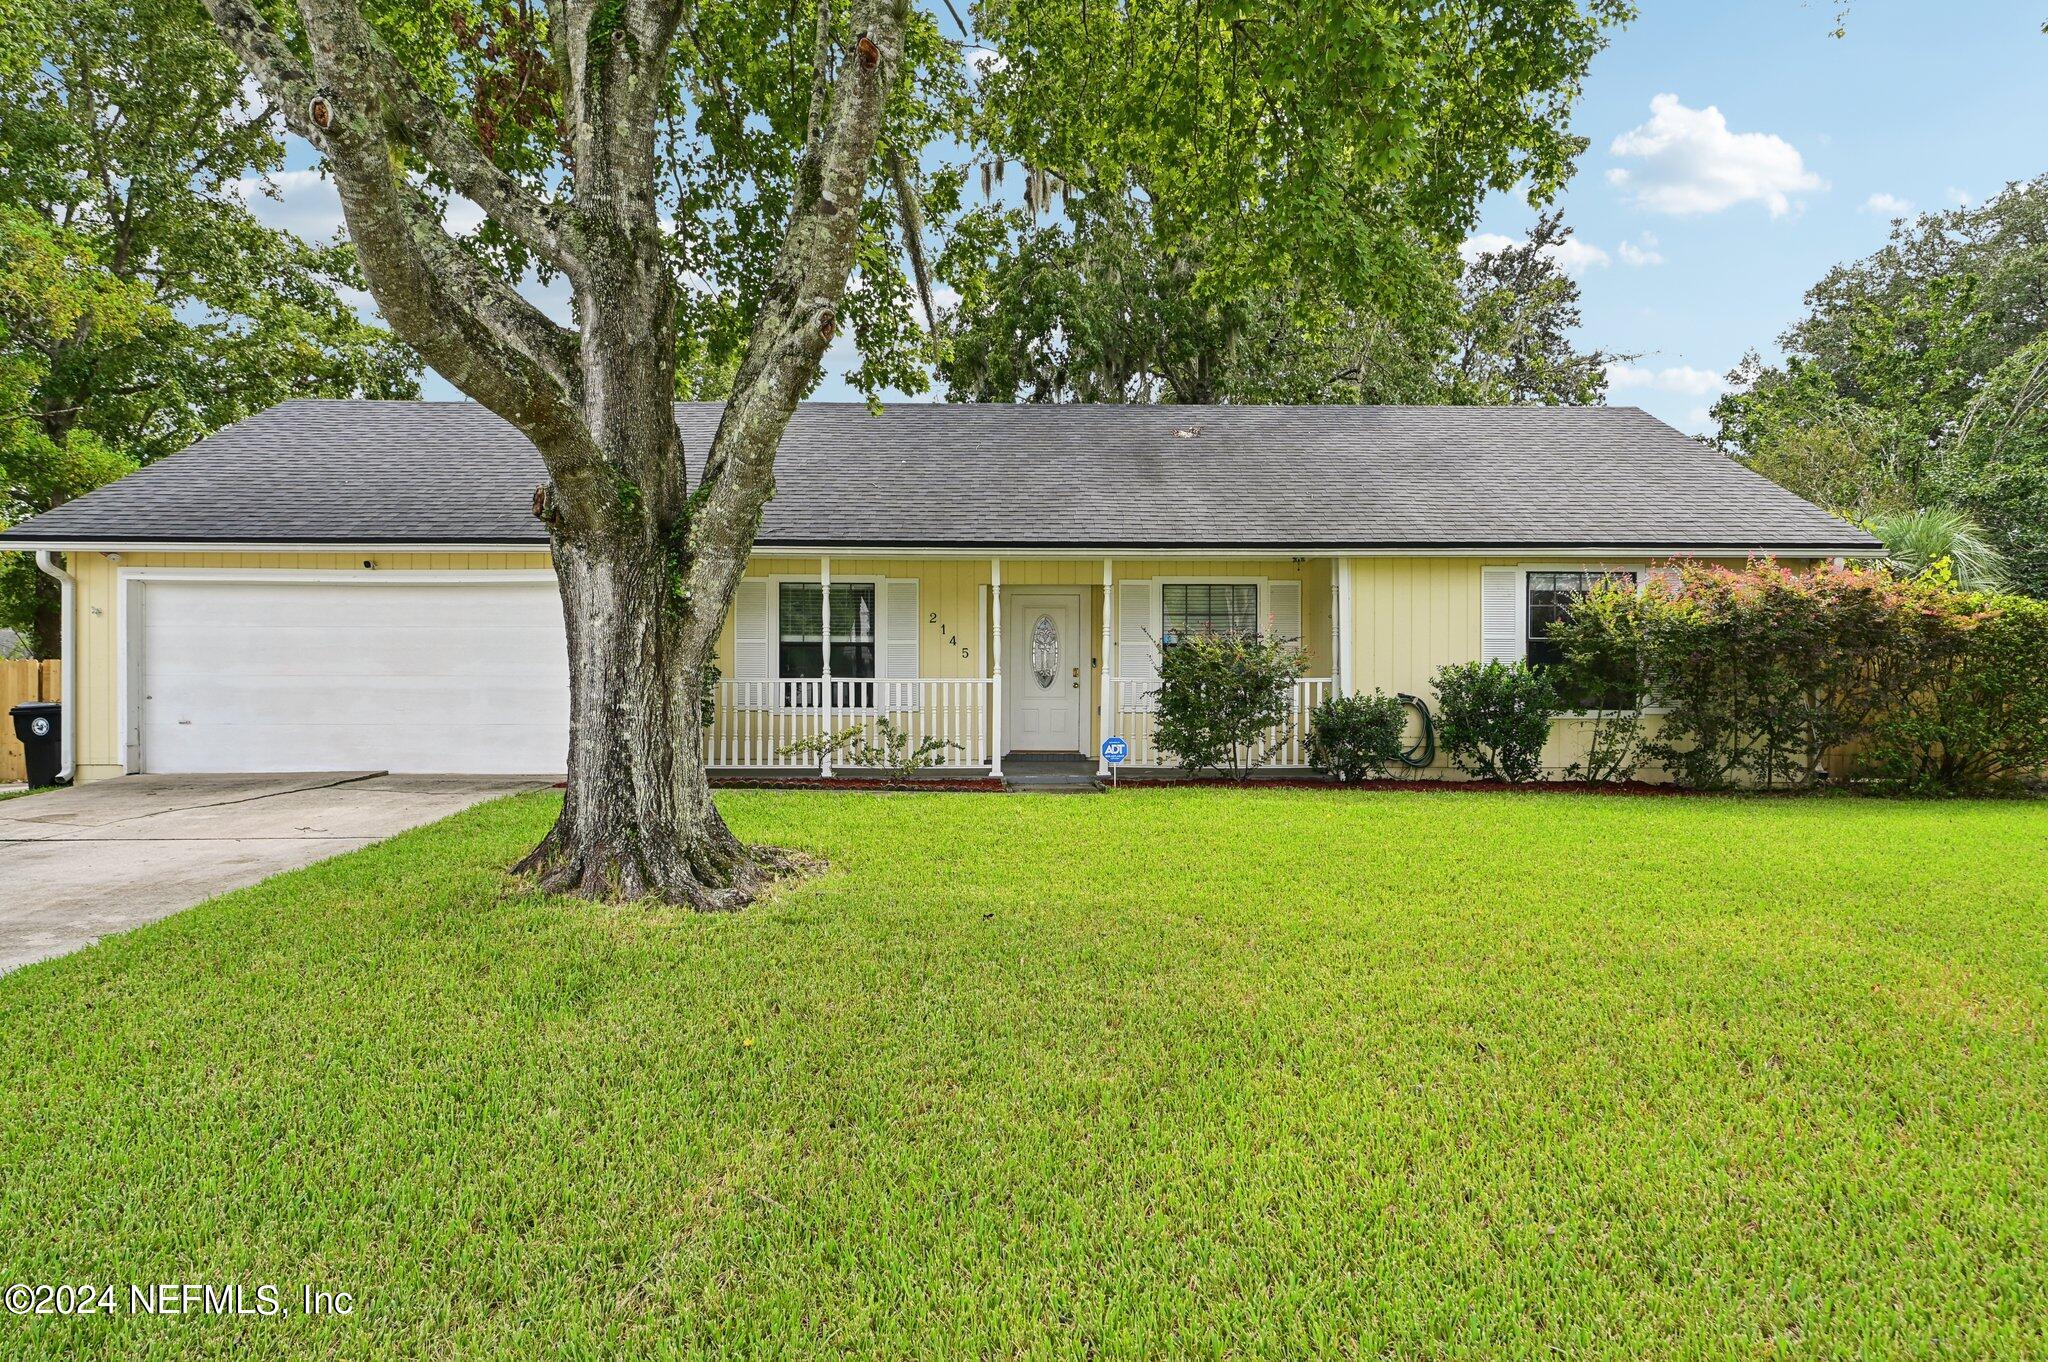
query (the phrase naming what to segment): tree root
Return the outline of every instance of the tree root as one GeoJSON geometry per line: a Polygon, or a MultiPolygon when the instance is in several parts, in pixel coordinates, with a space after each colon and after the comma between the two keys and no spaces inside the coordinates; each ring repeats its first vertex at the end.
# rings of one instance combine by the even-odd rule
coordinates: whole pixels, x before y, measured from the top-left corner
{"type": "Polygon", "coordinates": [[[512,874],[531,876],[541,892],[615,903],[658,902],[702,912],[734,912],[744,909],[783,881],[818,873],[825,866],[821,860],[770,846],[747,846],[732,838],[720,839],[721,844],[679,849],[659,866],[630,846],[597,848],[579,853],[568,848],[558,825],[538,847],[512,867],[512,874]]]}

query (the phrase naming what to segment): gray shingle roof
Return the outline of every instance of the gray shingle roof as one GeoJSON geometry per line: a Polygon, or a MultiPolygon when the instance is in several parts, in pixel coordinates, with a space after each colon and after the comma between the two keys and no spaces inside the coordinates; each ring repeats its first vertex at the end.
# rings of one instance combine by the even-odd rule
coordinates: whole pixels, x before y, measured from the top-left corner
{"type": "MultiPolygon", "coordinates": [[[[777,488],[759,537],[763,547],[816,546],[1285,548],[1616,548],[1863,552],[1871,538],[1635,408],[1429,407],[1191,407],[902,404],[873,415],[861,404],[812,403],[798,409],[778,454],[777,488]]],[[[529,505],[544,472],[536,451],[511,427],[475,404],[296,400],[259,413],[139,472],[0,535],[0,547],[105,543],[545,544],[529,505]]],[[[692,465],[707,447],[721,408],[716,404],[680,404],[677,411],[692,465]]]]}

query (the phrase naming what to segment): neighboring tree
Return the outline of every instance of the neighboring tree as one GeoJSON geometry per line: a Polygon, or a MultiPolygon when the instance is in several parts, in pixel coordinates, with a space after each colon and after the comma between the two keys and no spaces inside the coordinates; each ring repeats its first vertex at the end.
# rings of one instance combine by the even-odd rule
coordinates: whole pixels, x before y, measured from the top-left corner
{"type": "MultiPolygon", "coordinates": [[[[950,316],[942,375],[956,400],[1441,401],[1459,312],[1457,249],[1485,192],[1523,186],[1540,203],[1565,181],[1584,142],[1566,130],[1585,67],[1630,4],[1557,0],[1506,7],[1444,7],[1411,0],[1370,10],[1319,0],[1282,10],[1203,6],[988,7],[981,24],[1003,60],[986,64],[978,133],[991,154],[984,185],[993,190],[1007,162],[1025,166],[1022,209],[987,207],[967,216],[939,267],[962,301],[950,316]]],[[[1512,326],[1482,322],[1470,328],[1478,352],[1512,326]]]]}
{"type": "Polygon", "coordinates": [[[1193,287],[1204,251],[1201,239],[1162,240],[1143,200],[1076,193],[1069,198],[1060,222],[1039,225],[1028,211],[986,207],[966,214],[940,258],[939,276],[961,296],[943,320],[946,345],[939,371],[953,400],[987,401],[1400,403],[1432,400],[1455,298],[1435,267],[1418,271],[1404,317],[1347,306],[1308,279],[1212,281],[1198,294],[1193,287]]]}
{"type": "MultiPolygon", "coordinates": [[[[91,247],[77,234],[50,225],[39,215],[11,206],[0,206],[0,524],[15,521],[93,489],[134,468],[134,461],[90,430],[69,422],[54,436],[40,400],[50,380],[53,361],[66,347],[103,348],[131,342],[157,316],[146,284],[117,278],[100,266],[91,247]]],[[[18,635],[32,656],[56,657],[60,630],[53,599],[37,585],[42,575],[26,554],[0,554],[0,627],[18,635]]]]}
{"type": "MultiPolygon", "coordinates": [[[[548,470],[534,507],[549,529],[568,627],[573,709],[568,788],[559,822],[523,865],[548,889],[722,906],[742,901],[783,859],[737,842],[712,805],[700,753],[697,689],[774,485],[774,451],[835,330],[852,322],[865,387],[921,382],[929,346],[910,304],[925,288],[923,222],[946,218],[961,181],[916,170],[921,147],[960,132],[960,58],[907,0],[793,6],[749,0],[705,8],[668,0],[521,6],[459,15],[306,0],[287,15],[250,0],[206,1],[285,119],[325,155],[369,287],[390,324],[444,376],[530,437],[548,470]],[[689,386],[728,394],[724,418],[691,476],[667,402],[689,386]],[[574,326],[555,325],[512,287],[527,269],[566,276],[574,298],[574,326]],[[448,236],[440,206],[453,193],[482,208],[487,226],[470,242],[448,236]]],[[[1284,279],[1304,260],[1339,257],[1339,277],[1399,288],[1388,218],[1443,238],[1469,225],[1479,193],[1528,179],[1540,195],[1556,188],[1581,145],[1560,124],[1605,27],[1629,11],[1615,0],[1554,1],[1470,11],[1409,0],[1363,14],[1347,0],[1317,0],[1269,20],[1192,5],[1118,9],[1059,2],[977,11],[990,46],[972,138],[1005,156],[1107,189],[1141,181],[1172,224],[1244,214],[1253,231],[1227,225],[1197,281],[1245,269],[1284,279]]]]}
{"type": "Polygon", "coordinates": [[[1947,450],[1939,473],[1945,499],[1988,530],[1986,536],[2002,561],[2001,575],[2008,588],[2048,599],[2048,337],[2029,342],[1997,367],[1979,385],[1947,450]]]}
{"type": "Polygon", "coordinates": [[[1958,585],[1968,590],[1994,592],[2003,588],[2004,564],[2001,554],[1987,542],[1980,528],[1961,512],[1950,509],[1888,513],[1869,520],[1867,528],[1883,543],[1891,567],[1911,577],[1946,571],[1958,585]]]}
{"type": "Polygon", "coordinates": [[[1124,203],[1099,211],[1088,195],[1075,195],[1062,223],[1043,225],[1013,240],[1002,227],[1023,214],[989,207],[971,212],[941,258],[939,273],[962,297],[945,318],[948,346],[940,370],[955,400],[1123,402],[1581,404],[1604,401],[1608,365],[1633,356],[1577,350],[1579,286],[1556,262],[1556,247],[1572,234],[1556,213],[1543,214],[1525,241],[1478,257],[1458,271],[1455,252],[1420,255],[1397,313],[1352,306],[1300,279],[1214,284],[1197,296],[1199,242],[1161,243],[1142,204],[1124,203]]]}
{"type": "Polygon", "coordinates": [[[1789,357],[1778,367],[1752,355],[1730,376],[1737,388],[1717,404],[1721,444],[1752,467],[1811,499],[1854,518],[1948,508],[1974,519],[2007,565],[2010,585],[2033,595],[2048,592],[2048,302],[2048,176],[2015,185],[1982,205],[1927,215],[1895,226],[1890,244],[1868,258],[1832,269],[1807,295],[1808,314],[1779,339],[1789,357]]]}
{"type": "MultiPolygon", "coordinates": [[[[0,519],[13,522],[63,502],[258,409],[292,396],[415,396],[417,360],[385,331],[360,320],[346,292],[360,285],[348,247],[309,243],[262,226],[244,201],[283,160],[280,132],[269,108],[246,101],[241,66],[215,34],[197,0],[22,0],[0,27],[0,374],[0,519]]],[[[0,565],[0,623],[19,629],[45,657],[57,648],[55,586],[18,555],[0,565]]]]}
{"type": "Polygon", "coordinates": [[[1444,400],[1463,405],[1526,404],[1595,404],[1604,400],[1609,364],[1635,356],[1577,351],[1572,338],[1580,324],[1578,285],[1556,260],[1556,252],[1572,235],[1559,212],[1542,214],[1523,242],[1481,255],[1468,266],[1460,280],[1458,317],[1445,370],[1444,400]]]}

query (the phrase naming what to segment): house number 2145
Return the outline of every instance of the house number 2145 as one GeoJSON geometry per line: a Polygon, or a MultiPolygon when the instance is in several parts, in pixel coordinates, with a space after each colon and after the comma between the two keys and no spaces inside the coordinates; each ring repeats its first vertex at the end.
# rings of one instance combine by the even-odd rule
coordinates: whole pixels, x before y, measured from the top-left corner
{"type": "Polygon", "coordinates": [[[948,646],[958,647],[962,658],[971,657],[970,647],[960,645],[956,634],[945,624],[940,619],[936,612],[929,612],[928,622],[945,641],[948,646]]]}

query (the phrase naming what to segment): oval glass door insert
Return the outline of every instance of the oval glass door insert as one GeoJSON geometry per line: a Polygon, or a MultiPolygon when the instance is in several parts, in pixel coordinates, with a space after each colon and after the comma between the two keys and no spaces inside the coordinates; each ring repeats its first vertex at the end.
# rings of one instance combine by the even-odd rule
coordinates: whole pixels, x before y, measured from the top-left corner
{"type": "Polygon", "coordinates": [[[1042,614],[1033,626],[1030,649],[1030,663],[1034,677],[1041,688],[1049,689],[1057,677],[1061,656],[1060,642],[1055,622],[1049,614],[1042,614]]]}

